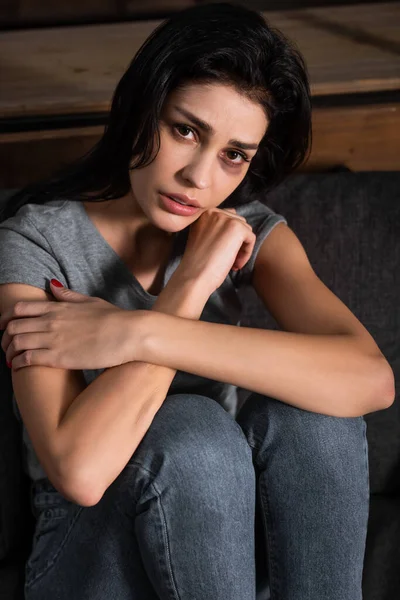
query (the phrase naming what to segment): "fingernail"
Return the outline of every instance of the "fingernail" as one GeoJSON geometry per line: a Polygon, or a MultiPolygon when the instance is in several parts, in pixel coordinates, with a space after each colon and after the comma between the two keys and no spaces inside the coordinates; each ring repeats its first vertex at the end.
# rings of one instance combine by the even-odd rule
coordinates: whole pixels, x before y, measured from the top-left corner
{"type": "Polygon", "coordinates": [[[51,282],[54,286],[59,287],[65,287],[56,279],[51,279],[51,282]]]}
{"type": "Polygon", "coordinates": [[[6,360],[6,363],[9,368],[12,368],[12,363],[6,360]]]}

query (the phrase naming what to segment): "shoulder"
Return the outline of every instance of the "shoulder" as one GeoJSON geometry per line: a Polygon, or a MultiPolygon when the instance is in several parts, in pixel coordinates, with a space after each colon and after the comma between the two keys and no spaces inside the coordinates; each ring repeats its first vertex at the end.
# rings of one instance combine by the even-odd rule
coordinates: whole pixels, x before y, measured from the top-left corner
{"type": "Polygon", "coordinates": [[[275,216],[280,217],[284,219],[283,215],[279,215],[269,206],[266,203],[259,200],[254,200],[245,204],[239,205],[236,208],[237,213],[241,216],[245,218],[251,224],[257,225],[262,223],[266,220],[270,219],[274,219],[275,216]]]}
{"type": "Polygon", "coordinates": [[[77,217],[75,201],[57,199],[41,204],[25,204],[18,210],[16,214],[0,223],[0,249],[2,253],[15,248],[26,254],[34,246],[45,249],[49,252],[61,247],[68,248],[73,240],[82,238],[81,225],[77,217]]]}
{"type": "Polygon", "coordinates": [[[39,204],[29,203],[24,205],[18,210],[16,214],[0,223],[0,230],[12,230],[22,233],[37,230],[43,233],[56,223],[61,221],[58,217],[64,216],[70,209],[70,201],[66,200],[53,200],[43,204],[39,204]]]}
{"type": "Polygon", "coordinates": [[[288,223],[284,215],[277,213],[265,203],[258,200],[255,200],[243,205],[240,205],[236,208],[237,214],[245,218],[248,224],[251,226],[256,239],[252,254],[248,261],[240,271],[231,274],[235,287],[239,288],[245,285],[251,284],[253,272],[258,253],[265,240],[276,227],[282,223],[287,227],[288,223]]]}
{"type": "Polygon", "coordinates": [[[52,201],[43,205],[35,204],[27,204],[21,207],[15,215],[0,223],[0,284],[24,284],[28,286],[33,286],[42,290],[47,290],[51,278],[56,278],[65,284],[66,279],[61,266],[63,257],[71,250],[74,238],[70,225],[68,201],[52,201]]]}

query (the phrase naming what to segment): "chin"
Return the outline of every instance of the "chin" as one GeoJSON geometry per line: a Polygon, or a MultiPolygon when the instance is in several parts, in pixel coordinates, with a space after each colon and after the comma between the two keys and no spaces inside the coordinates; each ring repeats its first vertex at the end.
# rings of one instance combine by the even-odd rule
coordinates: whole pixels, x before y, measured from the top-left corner
{"type": "Polygon", "coordinates": [[[190,221],[188,217],[176,215],[168,212],[159,207],[157,211],[156,210],[157,216],[156,218],[150,218],[153,225],[159,229],[169,233],[176,233],[183,230],[191,225],[199,217],[201,213],[197,215],[190,221]]]}
{"type": "MultiPolygon", "coordinates": [[[[160,228],[159,229],[171,234],[181,231],[189,226],[193,221],[192,221],[188,223],[184,223],[179,225],[172,222],[172,220],[168,219],[169,223],[166,223],[162,225],[157,223],[154,223],[156,227],[160,228]]],[[[183,218],[176,215],[175,215],[178,219],[183,218]]],[[[174,214],[170,216],[174,217],[174,214]]]]}

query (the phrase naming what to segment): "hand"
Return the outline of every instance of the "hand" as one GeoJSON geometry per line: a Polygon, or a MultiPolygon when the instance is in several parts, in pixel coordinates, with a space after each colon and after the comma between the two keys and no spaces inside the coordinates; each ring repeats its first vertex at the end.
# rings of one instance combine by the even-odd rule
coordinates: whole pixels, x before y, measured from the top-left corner
{"type": "Polygon", "coordinates": [[[140,336],[138,327],[135,328],[135,318],[139,322],[142,311],[126,311],[100,298],[88,296],[65,288],[59,288],[51,284],[51,290],[57,302],[20,301],[9,311],[2,314],[0,321],[0,329],[5,329],[1,345],[12,368],[17,369],[27,366],[38,365],[68,369],[100,369],[118,365],[135,360],[135,346],[138,350],[140,336]]]}
{"type": "Polygon", "coordinates": [[[241,269],[248,261],[253,251],[256,238],[250,225],[246,222],[245,218],[237,215],[235,209],[216,209],[205,210],[196,221],[191,224],[185,251],[177,271],[185,279],[202,279],[206,287],[211,293],[221,285],[232,268],[236,270],[241,269]]]}

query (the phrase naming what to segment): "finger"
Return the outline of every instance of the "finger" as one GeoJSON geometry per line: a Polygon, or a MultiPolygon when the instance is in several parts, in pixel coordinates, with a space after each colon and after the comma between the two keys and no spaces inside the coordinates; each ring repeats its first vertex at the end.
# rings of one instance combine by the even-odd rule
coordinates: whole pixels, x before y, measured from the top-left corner
{"type": "Polygon", "coordinates": [[[10,320],[7,325],[3,333],[1,344],[3,351],[6,352],[8,347],[12,340],[13,336],[25,333],[32,333],[49,331],[50,324],[40,317],[33,317],[29,318],[23,318],[10,320]]]}
{"type": "Polygon", "coordinates": [[[48,315],[40,315],[42,316],[34,317],[22,318],[10,320],[5,330],[8,335],[12,336],[23,333],[30,333],[42,331],[50,331],[49,323],[50,323],[48,315]]]}
{"type": "Polygon", "coordinates": [[[50,338],[49,334],[42,333],[40,334],[21,334],[13,337],[7,349],[6,358],[9,363],[13,361],[14,358],[22,352],[27,350],[46,349],[50,349],[50,338]]]}
{"type": "Polygon", "coordinates": [[[6,354],[7,350],[7,349],[10,343],[11,343],[12,337],[6,330],[3,334],[1,343],[1,347],[6,354]]]}
{"type": "Polygon", "coordinates": [[[61,301],[68,302],[86,302],[91,300],[98,299],[96,297],[92,297],[88,295],[77,292],[68,288],[57,286],[52,282],[56,280],[51,280],[50,284],[52,292],[56,299],[61,301]]]}
{"type": "Polygon", "coordinates": [[[11,311],[9,310],[3,313],[0,318],[0,330],[5,330],[6,327],[11,317],[10,315],[11,311]]]}
{"type": "Polygon", "coordinates": [[[11,368],[15,370],[29,366],[37,365],[53,367],[52,361],[51,357],[52,357],[51,351],[43,349],[37,350],[29,350],[22,353],[14,357],[11,368]]]}
{"type": "Polygon", "coordinates": [[[255,245],[256,237],[253,232],[249,233],[243,241],[242,245],[237,255],[233,266],[234,270],[237,270],[243,268],[250,258],[252,254],[255,245]]]}
{"type": "Polygon", "coordinates": [[[10,320],[14,319],[18,319],[25,316],[39,316],[48,312],[49,309],[54,307],[54,302],[43,301],[39,302],[35,301],[18,301],[12,308],[8,310],[3,313],[0,319],[0,329],[5,329],[10,320]]]}
{"type": "Polygon", "coordinates": [[[226,212],[231,212],[233,215],[235,217],[243,222],[247,224],[245,217],[238,215],[236,209],[232,208],[230,209],[223,209],[225,213],[226,212]]]}

